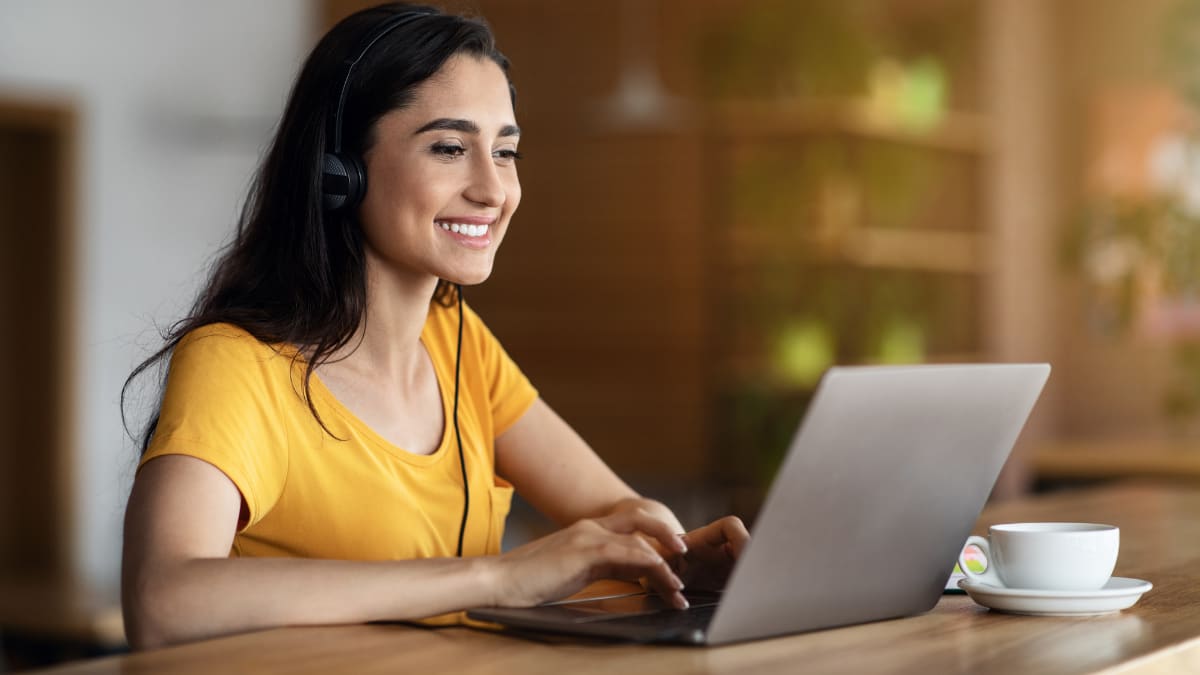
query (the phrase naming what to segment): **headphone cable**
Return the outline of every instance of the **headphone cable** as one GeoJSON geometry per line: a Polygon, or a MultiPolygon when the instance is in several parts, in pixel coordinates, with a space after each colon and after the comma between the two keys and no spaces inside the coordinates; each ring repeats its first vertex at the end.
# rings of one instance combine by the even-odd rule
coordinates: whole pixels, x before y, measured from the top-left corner
{"type": "Polygon", "coordinates": [[[463,482],[464,498],[464,503],[459,535],[458,539],[456,556],[461,558],[463,554],[463,544],[469,509],[469,484],[461,435],[458,422],[459,386],[463,328],[463,294],[461,285],[455,283],[458,309],[458,332],[456,352],[453,416],[453,424],[458,447],[463,482]]]}

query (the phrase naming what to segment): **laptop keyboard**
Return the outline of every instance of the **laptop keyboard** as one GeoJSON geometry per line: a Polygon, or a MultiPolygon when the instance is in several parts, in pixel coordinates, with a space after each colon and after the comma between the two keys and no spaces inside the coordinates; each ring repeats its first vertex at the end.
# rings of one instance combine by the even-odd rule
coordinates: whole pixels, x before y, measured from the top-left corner
{"type": "Polygon", "coordinates": [[[688,631],[695,630],[706,630],[714,615],[717,607],[715,603],[686,610],[668,610],[629,616],[615,617],[606,621],[618,622],[625,625],[659,628],[670,628],[688,631]]]}
{"type": "Polygon", "coordinates": [[[687,611],[669,608],[662,598],[652,593],[623,594],[582,600],[551,603],[539,607],[522,609],[472,610],[469,616],[476,619],[504,624],[514,630],[549,631],[639,642],[665,642],[689,644],[703,644],[720,599],[720,592],[685,591],[684,595],[691,605],[687,611]]]}

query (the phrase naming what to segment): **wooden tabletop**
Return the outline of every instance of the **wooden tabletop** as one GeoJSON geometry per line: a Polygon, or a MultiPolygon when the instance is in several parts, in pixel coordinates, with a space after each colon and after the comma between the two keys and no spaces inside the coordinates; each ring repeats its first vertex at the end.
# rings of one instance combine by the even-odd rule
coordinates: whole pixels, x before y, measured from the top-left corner
{"type": "Polygon", "coordinates": [[[1140,440],[1127,440],[1049,441],[1038,445],[1030,455],[1031,468],[1038,478],[1052,480],[1077,480],[1127,478],[1132,477],[1154,479],[1200,481],[1200,441],[1140,440]]]}
{"type": "Polygon", "coordinates": [[[1200,672],[1200,488],[1138,484],[1101,488],[1004,503],[986,510],[976,530],[998,522],[1045,520],[1104,522],[1121,527],[1122,545],[1116,575],[1151,580],[1155,586],[1137,605],[1118,614],[1088,618],[1028,617],[989,612],[963,596],[945,596],[933,611],[915,617],[714,648],[540,642],[464,628],[425,629],[399,625],[372,625],[278,629],[64,666],[51,672],[79,674],[172,672],[177,673],[361,673],[428,672],[485,673],[565,672],[573,673],[740,673],[763,672],[877,673],[1065,674],[1116,671],[1123,673],[1200,672]]]}

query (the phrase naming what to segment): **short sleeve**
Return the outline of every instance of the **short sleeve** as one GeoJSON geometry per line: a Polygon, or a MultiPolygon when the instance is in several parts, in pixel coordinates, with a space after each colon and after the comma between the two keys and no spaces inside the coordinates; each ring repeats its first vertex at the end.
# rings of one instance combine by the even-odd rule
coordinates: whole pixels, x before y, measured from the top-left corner
{"type": "Polygon", "coordinates": [[[279,397],[291,391],[291,360],[235,326],[219,324],[192,331],[176,346],[171,359],[158,426],[140,466],[160,456],[176,454],[196,457],[220,469],[237,486],[249,509],[249,525],[258,522],[276,503],[285,483],[288,466],[287,428],[280,414],[279,397]]]}
{"type": "Polygon", "coordinates": [[[466,307],[464,330],[472,332],[472,339],[478,346],[481,369],[486,379],[495,435],[499,436],[520,419],[538,397],[538,393],[530,381],[504,349],[498,340],[474,311],[466,307]]]}

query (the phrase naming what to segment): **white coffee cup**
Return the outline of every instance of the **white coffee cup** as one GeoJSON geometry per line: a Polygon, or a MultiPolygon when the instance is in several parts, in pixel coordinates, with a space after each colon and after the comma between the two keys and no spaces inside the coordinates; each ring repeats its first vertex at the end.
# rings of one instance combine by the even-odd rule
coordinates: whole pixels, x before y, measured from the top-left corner
{"type": "Polygon", "coordinates": [[[1101,589],[1111,577],[1119,551],[1119,528],[1102,524],[1046,522],[1042,523],[1015,523],[990,526],[988,538],[970,536],[965,545],[978,547],[988,562],[983,573],[972,572],[960,552],[959,567],[969,579],[996,586],[1017,589],[1084,591],[1101,589]]]}

